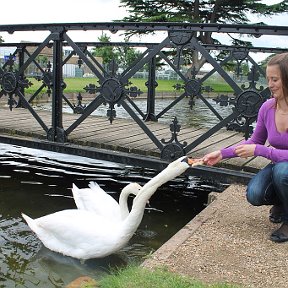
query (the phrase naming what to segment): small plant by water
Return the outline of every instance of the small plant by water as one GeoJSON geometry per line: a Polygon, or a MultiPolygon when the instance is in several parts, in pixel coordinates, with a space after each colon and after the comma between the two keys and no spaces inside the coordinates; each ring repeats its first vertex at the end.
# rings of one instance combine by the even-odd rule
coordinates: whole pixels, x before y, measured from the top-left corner
{"type": "MultiPolygon", "coordinates": [[[[137,266],[131,266],[115,271],[98,282],[98,286],[93,287],[106,288],[150,288],[154,287],[161,288],[235,288],[237,287],[227,284],[216,284],[210,285],[204,284],[199,281],[183,276],[170,272],[164,268],[157,268],[152,271],[148,269],[137,266]]],[[[93,286],[89,287],[92,288],[93,286]]]]}

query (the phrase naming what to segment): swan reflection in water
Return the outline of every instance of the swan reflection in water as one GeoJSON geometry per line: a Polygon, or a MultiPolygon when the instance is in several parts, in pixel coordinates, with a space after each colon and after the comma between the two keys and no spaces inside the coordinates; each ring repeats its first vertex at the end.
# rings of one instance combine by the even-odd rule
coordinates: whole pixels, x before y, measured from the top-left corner
{"type": "MultiPolygon", "coordinates": [[[[28,224],[31,230],[35,232],[38,237],[47,248],[56,252],[79,259],[101,258],[117,252],[126,245],[136,231],[142,220],[146,204],[150,198],[160,186],[182,174],[190,167],[187,156],[184,156],[171,163],[161,172],[144,185],[140,190],[135,191],[136,197],[134,198],[132,207],[130,213],[127,207],[127,215],[116,219],[111,217],[104,216],[91,210],[75,209],[64,210],[35,219],[34,220],[25,214],[21,214],[28,224]]],[[[77,205],[80,203],[75,199],[77,205]]],[[[100,204],[105,206],[105,203],[100,204]]]]}

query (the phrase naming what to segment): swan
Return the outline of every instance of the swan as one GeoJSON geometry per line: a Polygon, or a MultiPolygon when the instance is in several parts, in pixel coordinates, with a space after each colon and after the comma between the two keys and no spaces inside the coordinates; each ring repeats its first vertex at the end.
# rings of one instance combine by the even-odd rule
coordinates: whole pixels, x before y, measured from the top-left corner
{"type": "Polygon", "coordinates": [[[73,182],[72,187],[72,192],[75,203],[78,209],[82,210],[91,211],[97,214],[107,218],[121,221],[121,219],[125,219],[129,213],[127,202],[128,196],[131,194],[137,195],[137,194],[141,187],[138,183],[130,183],[122,189],[119,199],[119,204],[112,196],[107,193],[95,182],[90,181],[88,186],[90,188],[83,188],[79,189],[73,182]]]}
{"type": "Polygon", "coordinates": [[[101,216],[91,211],[72,209],[64,210],[35,219],[33,219],[23,213],[22,216],[24,218],[31,230],[35,232],[38,237],[47,248],[56,252],[79,259],[102,258],[118,251],[125,246],[132,237],[140,224],[144,214],[146,203],[159,187],[166,182],[175,178],[183,173],[190,167],[187,156],[184,156],[171,163],[162,171],[144,185],[134,199],[131,211],[125,219],[121,221],[114,221],[106,217],[101,216]]]}

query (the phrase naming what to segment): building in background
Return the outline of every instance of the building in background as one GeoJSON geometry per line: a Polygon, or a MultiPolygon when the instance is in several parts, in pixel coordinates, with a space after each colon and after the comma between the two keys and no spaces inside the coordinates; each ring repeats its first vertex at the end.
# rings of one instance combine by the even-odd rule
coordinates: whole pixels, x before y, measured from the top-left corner
{"type": "MultiPolygon", "coordinates": [[[[73,55],[63,66],[63,78],[76,77],[81,77],[89,75],[89,77],[93,77],[94,75],[84,62],[79,66],[79,59],[78,55],[73,55]]],[[[44,70],[46,70],[48,66],[48,63],[53,63],[52,58],[53,60],[53,49],[48,47],[44,47],[37,57],[36,56],[37,64],[44,70]]],[[[14,53],[16,47],[0,47],[0,61],[1,67],[7,61],[8,61],[10,56],[14,53]]],[[[28,77],[41,75],[42,74],[41,70],[33,61],[25,71],[25,75],[28,77]]],[[[63,59],[72,53],[72,49],[68,47],[63,49],[63,59]]],[[[26,48],[27,52],[31,55],[38,47],[28,46],[26,48]]],[[[101,57],[96,57],[96,60],[102,65],[102,61],[101,57]]],[[[23,61],[25,61],[30,57],[26,54],[23,61]]],[[[16,64],[18,63],[17,57],[14,59],[16,64]]],[[[50,68],[53,69],[53,67],[50,68]]]]}

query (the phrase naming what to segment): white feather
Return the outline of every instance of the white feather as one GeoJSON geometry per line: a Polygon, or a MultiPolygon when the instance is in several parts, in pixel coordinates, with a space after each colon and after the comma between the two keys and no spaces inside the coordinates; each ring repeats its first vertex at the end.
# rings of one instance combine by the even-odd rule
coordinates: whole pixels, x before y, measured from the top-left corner
{"type": "Polygon", "coordinates": [[[121,192],[120,195],[119,203],[111,196],[107,193],[95,182],[89,182],[89,188],[83,188],[79,189],[73,182],[72,191],[73,197],[76,205],[78,209],[83,210],[90,211],[95,213],[106,218],[116,221],[120,221],[126,217],[129,213],[127,203],[128,196],[131,194],[137,195],[141,187],[138,183],[131,183],[124,187],[121,192]]]}

